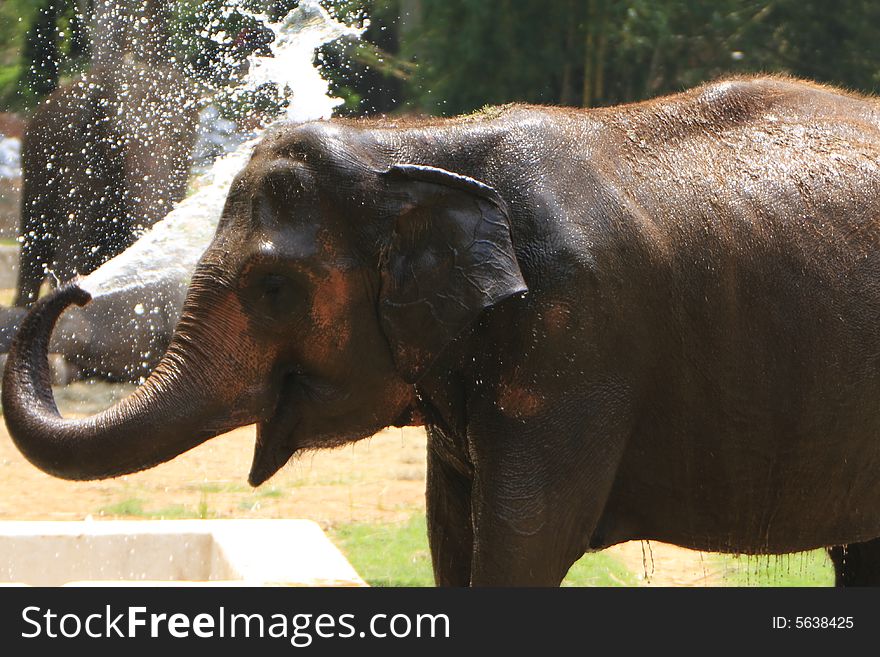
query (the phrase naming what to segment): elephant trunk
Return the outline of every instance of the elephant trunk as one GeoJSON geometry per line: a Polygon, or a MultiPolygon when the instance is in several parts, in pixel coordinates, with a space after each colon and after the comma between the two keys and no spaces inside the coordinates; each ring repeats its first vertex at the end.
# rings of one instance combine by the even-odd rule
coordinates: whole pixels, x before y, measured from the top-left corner
{"type": "Polygon", "coordinates": [[[127,398],[97,415],[80,419],[65,419],[60,416],[50,386],[47,352],[52,329],[61,314],[70,304],[85,305],[91,295],[74,285],[68,285],[39,300],[23,321],[9,353],[3,381],[2,397],[3,409],[9,432],[19,449],[34,465],[55,476],[77,480],[106,478],[139,471],[171,459],[214,436],[255,420],[240,413],[237,418],[224,394],[217,394],[219,385],[199,373],[208,371],[207,364],[199,365],[192,360],[205,357],[202,349],[183,349],[186,342],[193,342],[192,331],[186,340],[176,333],[167,352],[146,382],[127,398]]]}

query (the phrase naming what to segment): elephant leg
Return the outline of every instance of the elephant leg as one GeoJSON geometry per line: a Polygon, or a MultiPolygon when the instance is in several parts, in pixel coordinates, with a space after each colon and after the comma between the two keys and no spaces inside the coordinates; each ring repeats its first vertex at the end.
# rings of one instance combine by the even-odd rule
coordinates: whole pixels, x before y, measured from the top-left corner
{"type": "Polygon", "coordinates": [[[566,435],[564,428],[551,421],[534,430],[517,435],[511,431],[494,435],[493,440],[484,442],[492,447],[476,454],[473,494],[474,533],[474,553],[471,582],[473,586],[559,586],[570,568],[586,551],[602,517],[628,436],[621,427],[608,431],[575,436],[566,435]]]}
{"type": "Polygon", "coordinates": [[[45,187],[39,187],[26,176],[23,184],[19,230],[19,236],[22,241],[19,254],[16,290],[14,305],[18,307],[27,307],[37,300],[41,286],[45,277],[45,267],[52,262],[55,254],[57,225],[55,212],[51,206],[54,198],[45,187]]]}
{"type": "Polygon", "coordinates": [[[478,475],[475,479],[474,506],[474,546],[471,581],[471,586],[531,586],[552,587],[559,586],[573,563],[583,555],[587,548],[591,531],[598,522],[599,513],[585,515],[572,508],[571,503],[556,499],[552,502],[538,502],[546,493],[535,489],[525,482],[508,479],[501,485],[497,480],[489,481],[478,475]],[[503,485],[510,486],[504,495],[485,492],[488,486],[495,488],[503,485]]]}
{"type": "Polygon", "coordinates": [[[428,429],[429,441],[427,469],[427,489],[426,494],[428,534],[436,586],[468,586],[471,578],[471,563],[473,547],[473,536],[471,510],[471,496],[472,476],[467,473],[464,462],[448,451],[448,442],[439,429],[432,427],[428,429]]]}
{"type": "MultiPolygon", "coordinates": [[[[26,238],[21,247],[19,258],[19,266],[14,304],[18,307],[27,307],[38,299],[41,286],[46,276],[45,267],[53,260],[55,248],[55,239],[46,234],[50,232],[52,228],[40,227],[23,232],[26,238]]],[[[46,219],[48,225],[50,220],[46,219]]]]}
{"type": "Polygon", "coordinates": [[[38,298],[39,292],[44,276],[44,272],[42,262],[38,255],[34,253],[34,245],[26,242],[22,245],[19,260],[19,266],[14,305],[18,307],[25,307],[30,305],[38,298]]]}
{"type": "Polygon", "coordinates": [[[18,276],[14,306],[28,307],[38,299],[41,286],[47,276],[47,269],[53,266],[66,224],[72,207],[66,193],[66,183],[46,169],[46,159],[55,157],[49,144],[53,144],[58,135],[45,135],[38,132],[33,142],[26,137],[22,149],[23,180],[19,224],[19,237],[21,241],[18,276]]]}
{"type": "Polygon", "coordinates": [[[834,566],[837,586],[880,586],[880,538],[870,541],[829,548],[828,552],[834,566]]]}

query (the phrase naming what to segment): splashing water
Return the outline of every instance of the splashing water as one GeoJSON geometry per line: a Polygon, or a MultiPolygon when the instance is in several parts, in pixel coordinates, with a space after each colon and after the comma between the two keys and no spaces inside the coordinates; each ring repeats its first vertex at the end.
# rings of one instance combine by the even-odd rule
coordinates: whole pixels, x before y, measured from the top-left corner
{"type": "MultiPolygon", "coordinates": [[[[229,189],[236,174],[246,165],[264,129],[234,151],[218,159],[207,173],[198,179],[196,191],[178,204],[164,219],[156,224],[125,252],[107,262],[88,276],[79,279],[78,284],[95,297],[133,288],[146,288],[157,285],[186,285],[198,260],[212,239],[229,189]]],[[[329,95],[329,83],[312,64],[317,47],[344,36],[358,37],[361,30],[338,23],[316,0],[303,0],[298,7],[277,23],[272,23],[264,16],[250,14],[271,28],[276,37],[272,45],[274,57],[250,56],[247,76],[241,90],[254,90],[267,83],[275,83],[279,94],[287,103],[284,113],[277,121],[300,122],[330,118],[334,108],[343,101],[329,95]]]]}

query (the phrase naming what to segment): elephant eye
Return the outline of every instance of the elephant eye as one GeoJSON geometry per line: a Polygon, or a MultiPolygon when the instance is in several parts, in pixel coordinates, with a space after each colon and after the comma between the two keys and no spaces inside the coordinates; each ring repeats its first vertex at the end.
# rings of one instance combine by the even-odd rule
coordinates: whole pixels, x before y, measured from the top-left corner
{"type": "Polygon", "coordinates": [[[284,290],[285,285],[291,282],[285,276],[278,274],[267,274],[261,278],[261,285],[263,296],[267,298],[277,298],[284,290]]]}
{"type": "Polygon", "coordinates": [[[277,273],[264,273],[254,278],[246,294],[254,308],[268,318],[277,319],[284,319],[297,312],[303,305],[306,295],[303,289],[292,277],[277,273]]]}

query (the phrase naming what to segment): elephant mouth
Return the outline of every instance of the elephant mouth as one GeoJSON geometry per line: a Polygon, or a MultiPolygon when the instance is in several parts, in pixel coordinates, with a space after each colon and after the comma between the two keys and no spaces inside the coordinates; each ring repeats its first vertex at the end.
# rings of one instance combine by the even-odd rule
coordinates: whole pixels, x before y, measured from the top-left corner
{"type": "Polygon", "coordinates": [[[303,445],[295,437],[302,424],[302,401],[320,404],[332,404],[346,400],[346,395],[333,386],[297,368],[282,374],[274,407],[267,418],[258,422],[254,456],[248,480],[251,486],[257,487],[277,473],[303,445]]]}
{"type": "Polygon", "coordinates": [[[289,375],[284,377],[273,412],[268,418],[257,423],[255,450],[248,481],[251,486],[257,487],[269,479],[288,462],[297,449],[292,438],[299,423],[298,418],[294,410],[295,406],[293,398],[296,390],[296,375],[289,375]]]}
{"type": "MultiPolygon", "coordinates": [[[[414,399],[401,399],[401,411],[390,423],[385,424],[377,420],[371,424],[362,426],[358,429],[340,430],[335,433],[319,432],[313,435],[300,435],[305,431],[311,434],[315,429],[307,408],[316,406],[328,409],[338,405],[344,406],[351,399],[346,391],[321,378],[298,369],[284,373],[281,377],[274,405],[257,424],[255,449],[248,481],[254,487],[258,487],[277,473],[298,451],[309,448],[338,446],[369,435],[386,426],[416,426],[426,423],[414,399]]],[[[346,427],[345,418],[351,423],[350,415],[343,414],[338,416],[342,425],[346,427]]]]}

